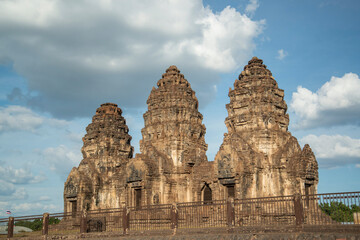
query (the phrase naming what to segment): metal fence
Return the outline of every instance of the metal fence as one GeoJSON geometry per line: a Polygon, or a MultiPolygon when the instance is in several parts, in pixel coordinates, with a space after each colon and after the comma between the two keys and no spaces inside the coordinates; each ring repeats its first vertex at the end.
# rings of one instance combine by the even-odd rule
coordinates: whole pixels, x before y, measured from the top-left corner
{"type": "Polygon", "coordinates": [[[180,203],[176,204],[178,215],[178,221],[177,228],[193,228],[216,227],[227,227],[227,217],[226,213],[227,201],[225,200],[220,200],[216,201],[214,200],[210,202],[196,202],[180,203]]]}
{"type": "Polygon", "coordinates": [[[301,196],[302,200],[302,206],[304,210],[304,224],[309,225],[347,225],[360,224],[360,192],[348,192],[346,193],[333,193],[323,194],[309,195],[301,196]]]}
{"type": "Polygon", "coordinates": [[[240,199],[234,201],[234,208],[235,212],[234,215],[234,226],[277,226],[292,225],[296,225],[296,215],[295,213],[298,209],[296,203],[298,200],[298,196],[284,196],[280,197],[255,198],[251,199],[240,199]]]}
{"type": "Polygon", "coordinates": [[[141,207],[132,207],[127,209],[128,216],[123,219],[128,222],[124,226],[125,230],[129,228],[129,229],[134,230],[146,230],[169,229],[171,226],[171,222],[172,214],[171,216],[172,204],[167,204],[163,205],[153,205],[141,207]]]}
{"type": "Polygon", "coordinates": [[[350,225],[360,229],[360,192],[350,192],[346,193],[337,193],[306,195],[300,195],[243,199],[214,200],[210,202],[193,202],[135,207],[129,207],[69,213],[59,213],[5,218],[0,219],[0,223],[8,222],[8,237],[12,238],[14,225],[20,221],[31,221],[42,219],[42,231],[37,233],[42,235],[62,233],[111,232],[120,232],[152,230],[173,229],[210,228],[240,228],[288,227],[297,229],[309,226],[335,226],[346,227],[350,225]],[[49,226],[49,218],[55,218],[62,219],[59,224],[49,226]]]}

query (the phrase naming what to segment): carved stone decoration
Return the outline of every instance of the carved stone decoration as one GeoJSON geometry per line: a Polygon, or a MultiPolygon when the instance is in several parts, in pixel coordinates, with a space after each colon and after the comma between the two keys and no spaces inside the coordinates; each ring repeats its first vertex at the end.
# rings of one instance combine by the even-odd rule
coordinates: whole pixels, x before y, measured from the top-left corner
{"type": "Polygon", "coordinates": [[[122,111],[116,104],[110,103],[106,103],[101,105],[96,111],[91,123],[86,128],[87,133],[83,138],[83,145],[82,149],[83,159],[80,163],[78,168],[73,168],[64,186],[64,207],[66,212],[70,212],[74,210],[73,204],[77,205],[76,209],[81,209],[92,210],[120,206],[119,181],[123,177],[120,173],[122,166],[126,166],[127,162],[132,158],[134,148],[130,145],[131,137],[128,133],[128,128],[125,120],[121,115],[122,111]]]}
{"type": "Polygon", "coordinates": [[[142,131],[142,139],[140,142],[140,149],[141,153],[136,157],[147,163],[152,162],[151,167],[155,176],[147,174],[146,180],[143,182],[144,190],[148,197],[143,200],[150,204],[200,200],[200,194],[193,189],[201,189],[201,178],[194,170],[200,165],[207,168],[208,171],[212,172],[212,164],[208,163],[206,155],[207,145],[205,142],[205,135],[206,129],[202,122],[203,117],[198,110],[198,101],[189,83],[175,66],[170,66],[157,83],[157,87],[152,89],[147,101],[148,107],[148,111],[143,115],[145,125],[142,131]]]}
{"type": "Polygon", "coordinates": [[[97,110],[86,130],[87,132],[83,139],[84,144],[82,148],[83,159],[77,168],[72,169],[64,185],[64,212],[72,212],[74,217],[77,211],[124,207],[138,207],[144,205],[202,201],[207,203],[228,198],[246,198],[300,194],[312,194],[317,192],[318,174],[318,164],[310,146],[306,144],[302,150],[297,140],[288,130],[289,117],[284,99],[284,91],[279,89],[276,81],[261,59],[255,57],[250,60],[234,83],[234,88],[229,90],[230,103],[226,105],[228,116],[225,120],[228,132],[224,134],[224,139],[213,162],[208,162],[206,155],[207,147],[205,140],[206,128],[202,122],[203,117],[198,108],[198,101],[189,83],[175,66],[169,67],[151,91],[147,101],[148,109],[143,115],[145,127],[141,130],[140,151],[133,159],[133,148],[130,143],[131,137],[121,110],[115,103],[103,103],[97,110]]]}
{"type": "MultiPolygon", "coordinates": [[[[276,81],[261,59],[254,57],[247,64],[234,84],[234,88],[229,90],[230,103],[226,105],[228,116],[225,121],[228,131],[215,158],[216,173],[218,179],[225,179],[234,174],[231,170],[236,169],[235,183],[235,197],[240,198],[288,195],[303,192],[307,181],[311,181],[314,186],[311,192],[315,193],[318,180],[316,160],[309,146],[307,144],[302,151],[296,139],[288,130],[289,116],[286,112],[287,106],[284,100],[284,91],[279,89],[276,81]]],[[[219,185],[220,189],[226,186],[219,185]]]]}
{"type": "Polygon", "coordinates": [[[140,147],[142,154],[149,155],[153,155],[153,152],[158,152],[164,155],[164,164],[174,167],[180,172],[184,172],[194,165],[202,162],[207,161],[206,155],[207,145],[205,142],[205,135],[206,129],[202,122],[203,117],[198,110],[198,101],[189,83],[175,66],[170,66],[163,75],[157,84],[158,88],[153,88],[147,101],[148,106],[148,110],[144,115],[145,126],[142,130],[142,134],[143,138],[140,142],[140,147]]]}

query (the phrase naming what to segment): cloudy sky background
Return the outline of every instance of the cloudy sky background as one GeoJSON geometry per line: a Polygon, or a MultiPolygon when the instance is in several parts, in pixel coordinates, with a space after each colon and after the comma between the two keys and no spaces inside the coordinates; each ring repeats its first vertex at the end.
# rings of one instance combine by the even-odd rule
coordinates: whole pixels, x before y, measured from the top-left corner
{"type": "Polygon", "coordinates": [[[207,129],[206,140],[209,146],[208,159],[213,160],[226,130],[224,120],[227,115],[225,106],[229,101],[227,94],[234,81],[253,55],[262,58],[285,93],[290,115],[290,130],[302,146],[308,142],[315,153],[320,166],[319,192],[358,191],[360,178],[360,62],[359,58],[360,48],[360,3],[355,0],[316,0],[296,1],[226,0],[137,1],[85,0],[34,0],[30,1],[0,0],[0,216],[6,216],[6,210],[11,210],[15,216],[28,214],[63,211],[63,184],[72,167],[77,166],[81,160],[82,137],[97,107],[106,102],[113,102],[121,106],[133,139],[132,144],[137,152],[143,124],[142,114],[146,111],[146,100],[152,88],[169,65],[177,65],[195,90],[207,129]]]}

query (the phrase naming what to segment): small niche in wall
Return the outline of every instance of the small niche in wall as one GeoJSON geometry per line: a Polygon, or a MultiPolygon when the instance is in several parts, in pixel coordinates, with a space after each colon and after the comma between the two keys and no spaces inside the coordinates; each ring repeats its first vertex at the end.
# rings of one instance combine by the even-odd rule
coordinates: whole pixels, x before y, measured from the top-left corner
{"type": "Polygon", "coordinates": [[[204,204],[212,204],[212,191],[208,184],[205,184],[202,191],[203,191],[203,198],[204,204]]]}
{"type": "Polygon", "coordinates": [[[141,189],[135,189],[135,206],[136,208],[140,208],[141,206],[141,200],[142,194],[141,189]]]}
{"type": "Polygon", "coordinates": [[[227,188],[227,198],[231,198],[235,199],[235,190],[234,185],[228,185],[226,186],[227,188]]]}

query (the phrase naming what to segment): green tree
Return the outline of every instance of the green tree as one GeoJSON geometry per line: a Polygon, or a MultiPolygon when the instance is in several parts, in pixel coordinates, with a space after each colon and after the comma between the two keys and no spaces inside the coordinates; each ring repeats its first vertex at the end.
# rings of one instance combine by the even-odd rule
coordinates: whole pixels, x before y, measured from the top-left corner
{"type": "Polygon", "coordinates": [[[354,221],[353,217],[353,213],[356,212],[360,212],[360,207],[354,204],[350,206],[350,207],[341,202],[331,202],[330,204],[328,203],[320,203],[319,205],[323,212],[330,216],[332,219],[338,222],[352,222],[354,221]]]}
{"type": "MultiPolygon", "coordinates": [[[[20,220],[22,221],[17,221],[15,222],[15,226],[23,226],[32,229],[34,231],[38,231],[42,229],[42,225],[43,223],[42,219],[36,219],[32,221],[20,220]]],[[[49,219],[49,225],[54,224],[58,224],[60,221],[60,219],[52,217],[50,218],[49,219]]]]}

